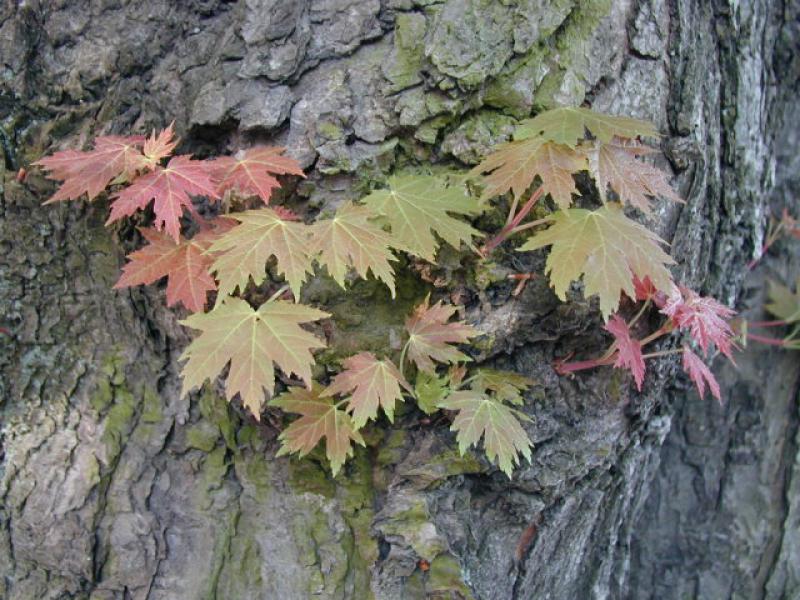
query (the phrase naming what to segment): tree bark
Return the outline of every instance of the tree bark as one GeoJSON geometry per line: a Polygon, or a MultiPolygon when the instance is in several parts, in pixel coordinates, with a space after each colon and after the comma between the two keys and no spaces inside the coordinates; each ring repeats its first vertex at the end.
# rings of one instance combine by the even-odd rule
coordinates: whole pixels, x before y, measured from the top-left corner
{"type": "MultiPolygon", "coordinates": [[[[136,243],[135,223],[106,229],[107,200],[40,206],[53,187],[29,164],[51,150],[76,147],[103,133],[146,132],[175,120],[184,151],[207,157],[261,142],[284,145],[309,173],[287,197],[322,208],[358,195],[389,172],[432,163],[464,167],[509,135],[514,123],[540,109],[589,101],[597,110],[651,119],[663,133],[661,147],[686,205],[660,207],[659,231],[671,242],[678,280],[733,305],[760,307],[764,276],[793,280],[800,267],[790,245],[781,245],[745,284],[747,262],[759,253],[769,208],[798,209],[797,140],[800,26],[798,2],[698,0],[516,0],[188,0],[184,2],[112,0],[8,1],[0,11],[0,137],[3,149],[0,242],[0,363],[0,442],[0,598],[172,599],[177,598],[800,598],[798,367],[796,357],[781,351],[747,349],[737,371],[719,364],[726,399],[722,408],[690,391],[671,358],[653,364],[643,394],[617,372],[603,368],[568,379],[554,374],[552,362],[574,350],[588,357],[604,343],[598,311],[578,294],[562,305],[540,277],[515,298],[504,276],[515,271],[542,272],[544,257],[500,251],[480,281],[452,252],[433,269],[466,304],[466,317],[486,334],[477,361],[518,371],[538,381],[526,404],[535,456],[509,480],[475,453],[460,458],[446,423],[426,423],[410,408],[371,432],[369,442],[334,480],[319,459],[276,459],[276,429],[225,403],[217,385],[181,398],[178,357],[191,336],[178,323],[184,313],[166,308],[162,287],[112,291],[125,255],[136,243]]],[[[315,288],[308,293],[334,312],[333,342],[388,343],[421,291],[416,277],[409,277],[394,306],[375,287],[356,287],[350,297],[315,288]],[[365,319],[357,313],[376,302],[384,305],[365,319]]]]}

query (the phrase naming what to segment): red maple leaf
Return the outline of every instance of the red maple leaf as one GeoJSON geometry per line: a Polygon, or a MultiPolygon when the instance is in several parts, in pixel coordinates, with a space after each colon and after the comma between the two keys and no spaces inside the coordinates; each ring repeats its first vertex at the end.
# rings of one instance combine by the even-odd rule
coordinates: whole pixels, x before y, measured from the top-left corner
{"type": "Polygon", "coordinates": [[[95,139],[93,151],[81,151],[69,150],[57,152],[34,163],[49,172],[48,178],[64,181],[58,190],[45,204],[79,198],[85,193],[90,201],[99,194],[114,180],[121,178],[127,180],[134,176],[137,170],[147,167],[147,160],[139,150],[145,141],[144,136],[102,136],[95,139]]]}
{"type": "Polygon", "coordinates": [[[614,336],[617,346],[617,357],[614,366],[618,368],[626,368],[630,370],[633,375],[639,391],[641,391],[645,372],[645,363],[642,354],[641,345],[639,341],[631,337],[628,325],[624,319],[615,314],[609,320],[604,328],[614,336]]]}
{"type": "Polygon", "coordinates": [[[179,220],[184,208],[194,211],[189,195],[202,195],[214,199],[220,198],[210,177],[210,162],[193,160],[188,155],[173,157],[165,168],[156,166],[154,171],[137,178],[129,187],[115,194],[110,216],[107,222],[109,224],[144,208],[150,201],[154,200],[155,228],[160,231],[162,227],[179,244],[180,225],[179,220]]]}
{"type": "Polygon", "coordinates": [[[714,343],[721,352],[733,362],[731,353],[733,346],[733,331],[727,322],[736,312],[712,298],[701,296],[689,288],[681,286],[674,288],[660,312],[671,318],[674,324],[681,329],[686,329],[702,349],[704,353],[708,352],[710,344],[714,343]]]}
{"type": "Polygon", "coordinates": [[[721,394],[719,385],[714,376],[702,360],[692,351],[685,347],[683,350],[683,369],[687,373],[698,389],[699,394],[703,399],[705,391],[706,384],[714,397],[721,403],[721,394]]]}
{"type": "Polygon", "coordinates": [[[265,204],[269,204],[272,192],[281,185],[273,175],[291,174],[305,176],[299,164],[293,159],[282,155],[285,149],[278,147],[258,146],[239,153],[235,156],[220,157],[212,161],[214,180],[218,183],[217,190],[221,195],[230,189],[245,197],[252,196],[259,196],[265,204]]]}
{"type": "Polygon", "coordinates": [[[192,312],[198,312],[204,309],[207,293],[216,289],[216,283],[208,271],[214,258],[205,253],[215,239],[235,225],[233,221],[218,218],[214,228],[201,231],[190,240],[180,237],[177,245],[169,236],[153,229],[139,229],[149,244],[143,248],[128,255],[130,262],[123,267],[123,273],[113,288],[118,289],[145,284],[150,284],[163,277],[168,277],[166,294],[168,307],[180,302],[192,312]]]}

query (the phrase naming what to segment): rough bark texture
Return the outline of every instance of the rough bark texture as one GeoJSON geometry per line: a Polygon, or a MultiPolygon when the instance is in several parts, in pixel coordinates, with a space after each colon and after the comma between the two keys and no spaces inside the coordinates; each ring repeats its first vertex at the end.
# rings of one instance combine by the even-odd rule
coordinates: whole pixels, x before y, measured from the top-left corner
{"type": "MultiPolygon", "coordinates": [[[[214,387],[181,399],[177,358],[189,339],[156,286],[124,293],[111,290],[124,254],[135,243],[133,228],[104,229],[107,201],[41,207],[51,188],[34,170],[20,183],[15,172],[51,149],[75,146],[100,133],[148,130],[175,120],[186,151],[220,154],[259,141],[284,144],[310,173],[293,196],[312,206],[327,206],[358,194],[389,171],[426,163],[471,164],[531,111],[588,100],[600,110],[652,119],[664,133],[662,146],[687,205],[662,209],[662,233],[672,240],[678,278],[732,304],[741,296],[756,308],[766,271],[787,281],[800,270],[787,245],[744,286],[745,265],[760,245],[769,205],[798,208],[797,148],[798,12],[797,2],[697,0],[445,0],[151,0],[9,0],[0,11],[0,137],[4,154],[0,230],[0,319],[10,335],[1,335],[0,598],[423,598],[800,598],[800,475],[797,358],[781,351],[747,350],[737,372],[723,365],[726,404],[722,408],[689,392],[669,359],[652,369],[644,394],[635,394],[627,378],[606,368],[567,380],[552,372],[552,359],[575,350],[589,355],[604,344],[597,311],[577,296],[561,305],[541,281],[533,281],[517,299],[503,279],[510,270],[541,270],[544,258],[504,252],[477,275],[461,266],[462,255],[443,256],[439,268],[458,289],[470,318],[487,336],[479,359],[528,374],[539,381],[527,404],[535,458],[509,481],[475,454],[460,458],[445,424],[426,424],[411,410],[371,434],[371,442],[334,481],[317,460],[274,459],[276,430],[227,405],[214,387]]],[[[388,344],[404,313],[424,292],[411,276],[396,306],[388,306],[384,292],[366,284],[345,297],[320,284],[308,293],[335,313],[333,343],[388,344]],[[367,319],[358,312],[378,301],[367,319]]]]}

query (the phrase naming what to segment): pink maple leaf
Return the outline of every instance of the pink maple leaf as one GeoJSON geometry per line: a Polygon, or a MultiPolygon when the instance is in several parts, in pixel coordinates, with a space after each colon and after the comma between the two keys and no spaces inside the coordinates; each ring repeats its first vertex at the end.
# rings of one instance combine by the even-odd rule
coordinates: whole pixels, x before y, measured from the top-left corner
{"type": "Polygon", "coordinates": [[[661,312],[671,318],[674,324],[679,328],[688,330],[691,336],[706,354],[711,343],[715,344],[724,355],[734,362],[731,353],[733,346],[733,331],[727,322],[736,312],[712,298],[700,296],[692,290],[681,286],[673,289],[661,312]]]}
{"type": "Polygon", "coordinates": [[[641,349],[641,345],[639,341],[631,337],[628,325],[620,316],[615,314],[608,321],[604,328],[613,335],[617,344],[617,357],[613,367],[622,368],[626,368],[630,370],[637,385],[637,389],[641,392],[645,371],[645,364],[641,349]]]}
{"type": "Polygon", "coordinates": [[[714,376],[700,357],[685,347],[683,351],[683,368],[696,386],[700,396],[704,398],[706,383],[712,395],[721,403],[721,394],[719,385],[714,376]]]}

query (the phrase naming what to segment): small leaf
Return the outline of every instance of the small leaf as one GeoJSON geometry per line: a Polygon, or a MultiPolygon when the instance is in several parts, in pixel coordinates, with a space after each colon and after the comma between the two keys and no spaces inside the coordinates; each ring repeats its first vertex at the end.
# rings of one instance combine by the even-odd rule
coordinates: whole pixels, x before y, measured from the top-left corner
{"type": "Polygon", "coordinates": [[[433,361],[451,364],[461,361],[468,361],[471,359],[450,344],[466,343],[471,338],[479,334],[473,327],[463,322],[447,323],[456,311],[456,307],[443,305],[441,301],[430,307],[428,297],[424,302],[416,307],[412,315],[407,318],[405,326],[409,336],[407,344],[408,358],[416,364],[419,370],[431,373],[435,372],[435,365],[433,361]]]}
{"type": "Polygon", "coordinates": [[[438,403],[444,399],[450,391],[449,381],[447,377],[442,377],[422,371],[417,374],[414,389],[414,394],[417,400],[417,405],[425,414],[430,415],[438,410],[438,403]]]}
{"type": "Polygon", "coordinates": [[[212,163],[213,175],[218,184],[217,191],[221,194],[231,189],[242,197],[259,196],[265,204],[269,204],[273,190],[281,186],[274,175],[291,174],[301,176],[305,176],[299,164],[294,159],[282,155],[285,149],[278,147],[257,146],[240,152],[234,157],[228,156],[216,158],[212,163]]]}
{"type": "Polygon", "coordinates": [[[688,348],[684,347],[682,365],[684,370],[695,384],[701,398],[703,398],[705,393],[706,383],[713,396],[721,403],[721,394],[719,385],[714,376],[702,360],[688,348]]]}
{"type": "Polygon", "coordinates": [[[226,384],[226,395],[229,401],[239,392],[245,405],[258,420],[266,389],[268,396],[273,394],[275,377],[273,362],[287,375],[296,374],[309,386],[311,385],[311,367],[314,362],[311,350],[325,347],[325,342],[303,329],[299,325],[329,317],[329,314],[307,306],[277,300],[267,302],[254,311],[244,299],[229,298],[209,313],[196,313],[180,323],[201,332],[184,351],[180,361],[187,361],[182,370],[183,380],[183,394],[219,374],[230,361],[230,368],[226,384]]]}
{"type": "Polygon", "coordinates": [[[611,142],[614,137],[633,139],[639,136],[658,137],[658,132],[652,123],[637,119],[601,114],[585,108],[562,107],[544,112],[531,119],[522,121],[515,131],[514,139],[521,140],[536,137],[573,147],[577,145],[578,140],[585,139],[587,130],[596,138],[602,142],[611,142]]]}
{"type": "Polygon", "coordinates": [[[220,298],[233,293],[237,287],[243,291],[251,276],[256,286],[266,279],[266,264],[272,256],[276,257],[278,272],[286,278],[296,299],[300,298],[300,290],[308,274],[313,272],[308,238],[309,228],[303,223],[290,219],[287,214],[268,208],[253,210],[230,214],[241,223],[211,245],[210,252],[218,254],[211,268],[218,274],[220,298]]]}
{"type": "Polygon", "coordinates": [[[165,169],[158,166],[151,172],[136,178],[130,186],[114,195],[107,225],[148,206],[150,200],[154,200],[155,228],[160,231],[163,227],[177,244],[179,240],[180,228],[179,220],[185,207],[194,211],[190,195],[203,196],[213,199],[219,198],[209,175],[208,162],[194,160],[187,156],[178,156],[171,159],[165,169]]]}
{"type": "Polygon", "coordinates": [[[689,330],[690,334],[702,349],[704,353],[708,352],[711,343],[715,344],[720,351],[732,361],[733,331],[727,322],[736,312],[710,297],[702,297],[692,290],[682,286],[676,286],[673,290],[661,312],[671,318],[676,327],[689,330]]]}
{"type": "Polygon", "coordinates": [[[670,274],[666,266],[675,262],[657,245],[666,243],[654,233],[626,217],[620,209],[612,204],[596,210],[572,209],[560,211],[553,216],[554,224],[546,230],[531,237],[519,250],[528,251],[552,245],[546,264],[546,271],[550,276],[550,282],[560,300],[566,300],[566,292],[571,282],[583,275],[586,295],[599,294],[601,311],[606,319],[617,310],[621,291],[630,297],[635,297],[633,275],[643,279],[648,276],[659,289],[669,289],[672,285],[670,274]]]}
{"type": "Polygon", "coordinates": [[[437,405],[441,408],[458,411],[450,430],[457,432],[456,438],[459,445],[459,451],[463,455],[470,446],[476,446],[482,437],[484,438],[484,450],[489,460],[497,463],[502,471],[510,478],[513,467],[519,464],[519,455],[523,456],[530,462],[532,443],[518,420],[530,420],[526,415],[503,404],[502,400],[479,390],[469,390],[453,392],[437,405]]]}
{"type": "Polygon", "coordinates": [[[485,368],[479,368],[473,376],[470,385],[471,389],[482,392],[489,391],[495,393],[500,400],[517,405],[523,405],[522,393],[526,391],[529,387],[535,384],[533,380],[515,372],[503,371],[485,368]]]}
{"type": "Polygon", "coordinates": [[[541,181],[543,193],[551,195],[561,209],[566,210],[571,204],[573,194],[579,195],[572,174],[586,168],[586,158],[565,145],[545,141],[541,137],[502,144],[471,171],[476,174],[490,173],[483,177],[484,189],[482,200],[492,198],[511,190],[518,199],[530,188],[537,175],[541,181]]]}
{"type": "Polygon", "coordinates": [[[157,166],[162,159],[170,155],[177,145],[178,140],[174,138],[174,132],[173,123],[156,135],[154,131],[149,139],[145,140],[143,152],[148,162],[148,168],[153,169],[157,166]]]}
{"type": "Polygon", "coordinates": [[[649,149],[639,145],[624,145],[619,139],[611,143],[594,143],[584,151],[588,159],[589,169],[596,182],[602,200],[606,202],[606,191],[609,186],[615,191],[621,201],[639,209],[647,214],[651,214],[650,201],[648,197],[660,196],[680,203],[684,203],[668,183],[665,173],[656,167],[637,160],[636,156],[647,153],[649,149]]]}
{"type": "Polygon", "coordinates": [[[93,150],[84,152],[72,150],[57,152],[34,163],[49,172],[48,178],[63,181],[59,189],[45,204],[79,198],[85,193],[90,201],[103,191],[114,180],[120,178],[131,179],[137,171],[146,167],[147,162],[140,149],[144,141],[144,136],[103,136],[95,139],[93,150]]]}
{"type": "Polygon", "coordinates": [[[348,412],[352,413],[355,426],[360,429],[368,420],[377,418],[379,407],[383,409],[389,420],[393,421],[395,401],[403,401],[400,385],[410,393],[414,391],[394,364],[388,360],[378,360],[372,353],[362,352],[346,359],[343,363],[345,370],[334,377],[332,383],[322,392],[321,396],[345,395],[352,392],[348,399],[348,412]]]}
{"type": "Polygon", "coordinates": [[[365,442],[355,426],[351,418],[345,411],[338,409],[331,399],[321,397],[321,387],[315,383],[309,390],[294,386],[270,402],[270,406],[274,406],[291,413],[301,414],[300,418],[292,423],[280,434],[279,439],[283,444],[277,456],[295,453],[302,457],[306,455],[314,449],[320,440],[325,439],[326,455],[330,461],[333,477],[337,474],[347,458],[353,454],[351,440],[363,446],[365,442]]]}
{"type": "Polygon", "coordinates": [[[383,216],[390,227],[394,247],[405,250],[429,261],[434,261],[439,244],[433,232],[457,249],[462,242],[471,245],[472,238],[483,235],[463,221],[453,217],[448,214],[471,215],[479,213],[481,209],[476,199],[468,195],[462,186],[447,186],[440,178],[429,176],[405,176],[389,178],[389,189],[375,191],[361,200],[375,214],[383,216]]]}
{"type": "Polygon", "coordinates": [[[392,237],[368,220],[375,215],[367,208],[348,203],[339,208],[332,219],[319,220],[310,227],[311,242],[309,253],[317,258],[318,263],[327,267],[328,272],[343,289],[348,269],[352,268],[361,278],[366,278],[369,270],[376,277],[385,282],[390,289],[393,299],[395,295],[394,273],[388,261],[397,259],[389,247],[392,243],[392,237]]]}
{"type": "Polygon", "coordinates": [[[766,309],[777,318],[788,323],[800,322],[800,276],[796,283],[796,290],[793,294],[788,287],[771,280],[768,281],[768,291],[769,303],[766,304],[766,309]]]}
{"type": "Polygon", "coordinates": [[[634,377],[638,390],[641,391],[645,372],[645,365],[640,342],[631,337],[629,327],[625,320],[618,315],[614,314],[609,320],[604,328],[614,336],[617,347],[617,357],[614,366],[617,368],[626,368],[630,370],[634,377]]]}

